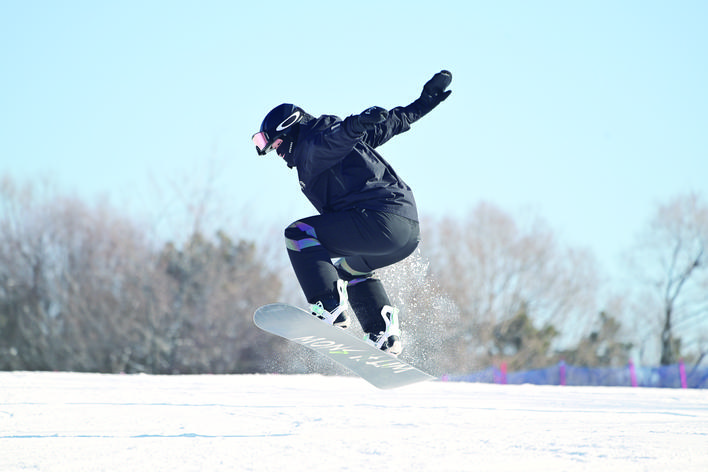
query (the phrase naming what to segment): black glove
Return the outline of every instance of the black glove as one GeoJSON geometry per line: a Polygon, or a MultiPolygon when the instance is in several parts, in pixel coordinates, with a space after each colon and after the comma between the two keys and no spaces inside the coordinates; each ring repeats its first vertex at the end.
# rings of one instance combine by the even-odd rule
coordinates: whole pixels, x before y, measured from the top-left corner
{"type": "Polygon", "coordinates": [[[452,74],[446,70],[442,70],[441,72],[437,73],[424,85],[422,95],[421,93],[421,98],[431,106],[436,106],[447,98],[451,94],[451,90],[445,91],[445,90],[450,84],[452,80],[452,74]]]}
{"type": "Polygon", "coordinates": [[[362,133],[375,127],[375,125],[381,123],[387,119],[389,114],[387,110],[381,107],[373,106],[364,111],[359,115],[352,117],[352,130],[358,133],[362,133]]]}

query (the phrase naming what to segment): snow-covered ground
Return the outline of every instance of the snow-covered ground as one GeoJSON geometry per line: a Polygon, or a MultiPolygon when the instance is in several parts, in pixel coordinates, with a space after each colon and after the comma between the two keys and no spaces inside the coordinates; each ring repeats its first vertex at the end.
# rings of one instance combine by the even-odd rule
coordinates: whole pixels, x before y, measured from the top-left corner
{"type": "Polygon", "coordinates": [[[388,470],[437,471],[701,471],[708,471],[708,390],[673,390],[587,387],[521,386],[441,382],[428,382],[390,391],[379,391],[358,378],[310,375],[166,376],[7,372],[0,374],[0,471],[32,470],[51,471],[289,471],[388,470]]]}

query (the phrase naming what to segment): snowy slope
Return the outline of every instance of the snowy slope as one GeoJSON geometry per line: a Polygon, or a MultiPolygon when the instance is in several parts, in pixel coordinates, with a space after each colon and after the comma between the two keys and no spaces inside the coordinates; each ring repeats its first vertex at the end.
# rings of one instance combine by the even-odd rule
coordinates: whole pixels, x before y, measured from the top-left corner
{"type": "Polygon", "coordinates": [[[0,374],[0,471],[222,471],[322,471],[392,469],[423,471],[471,470],[478,471],[708,471],[708,391],[585,387],[519,386],[439,382],[430,382],[390,391],[377,390],[358,378],[345,377],[257,375],[249,376],[144,376],[21,372],[0,374]]]}

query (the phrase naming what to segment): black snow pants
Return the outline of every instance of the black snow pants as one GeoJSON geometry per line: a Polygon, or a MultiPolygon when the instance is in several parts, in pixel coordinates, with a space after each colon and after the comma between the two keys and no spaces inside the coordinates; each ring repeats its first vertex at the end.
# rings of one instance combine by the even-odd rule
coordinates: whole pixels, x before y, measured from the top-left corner
{"type": "Polygon", "coordinates": [[[293,269],[306,298],[312,304],[321,301],[326,309],[331,310],[338,302],[336,287],[338,278],[348,282],[349,302],[365,333],[377,333],[386,329],[381,313],[383,306],[391,304],[381,280],[375,277],[374,271],[402,260],[411,255],[418,245],[420,235],[418,222],[392,213],[360,209],[355,209],[343,212],[327,213],[298,220],[285,229],[286,244],[293,269]],[[331,261],[338,258],[336,265],[331,261]]]}

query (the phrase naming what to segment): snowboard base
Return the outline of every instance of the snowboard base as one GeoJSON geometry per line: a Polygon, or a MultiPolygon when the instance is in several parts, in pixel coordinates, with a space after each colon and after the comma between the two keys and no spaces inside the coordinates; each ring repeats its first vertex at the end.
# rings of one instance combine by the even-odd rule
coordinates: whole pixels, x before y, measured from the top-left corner
{"type": "Polygon", "coordinates": [[[338,363],[379,389],[389,389],[434,379],[434,377],[387,353],[349,334],[346,330],[332,326],[318,319],[308,312],[297,307],[282,303],[276,303],[259,307],[254,314],[254,323],[261,329],[304,346],[338,363]]]}

